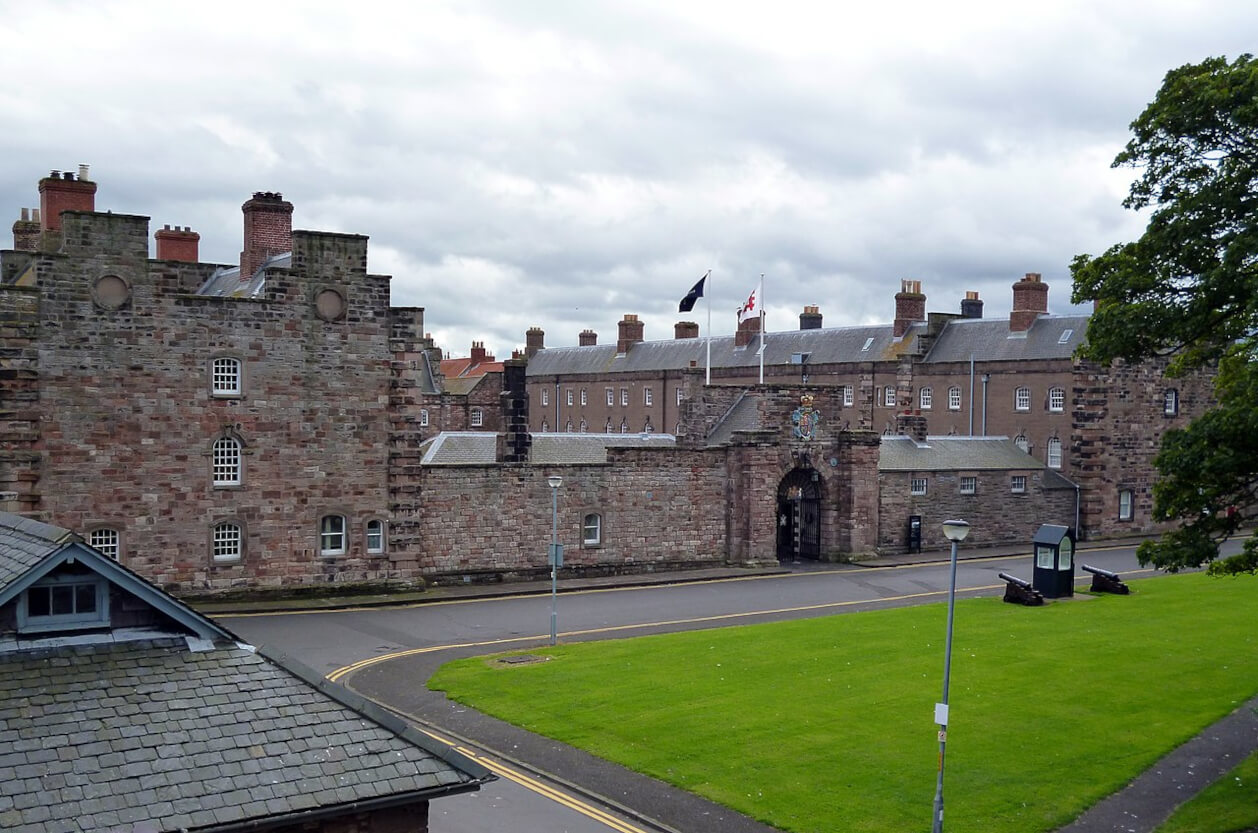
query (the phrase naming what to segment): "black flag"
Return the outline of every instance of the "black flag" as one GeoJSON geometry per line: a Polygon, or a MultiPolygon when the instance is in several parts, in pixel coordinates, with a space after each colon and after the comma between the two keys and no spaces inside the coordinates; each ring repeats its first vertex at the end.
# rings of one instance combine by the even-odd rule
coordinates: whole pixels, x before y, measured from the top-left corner
{"type": "Polygon", "coordinates": [[[704,293],[704,286],[707,275],[706,273],[694,286],[680,302],[679,307],[679,312],[683,313],[690,312],[699,298],[703,297],[704,293]]]}

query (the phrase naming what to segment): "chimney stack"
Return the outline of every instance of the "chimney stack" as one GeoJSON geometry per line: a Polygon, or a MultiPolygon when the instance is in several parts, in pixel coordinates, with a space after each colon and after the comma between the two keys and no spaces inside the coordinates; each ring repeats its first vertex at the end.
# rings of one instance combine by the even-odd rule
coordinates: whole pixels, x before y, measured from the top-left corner
{"type": "Polygon", "coordinates": [[[525,356],[530,359],[538,352],[544,348],[544,330],[535,326],[526,331],[526,337],[525,356]]]}
{"type": "Polygon", "coordinates": [[[1009,324],[1010,332],[1025,332],[1030,329],[1037,317],[1047,313],[1048,285],[1042,282],[1041,273],[1026,273],[1025,277],[1012,285],[1013,293],[1013,303],[1009,324]]]}
{"type": "Polygon", "coordinates": [[[634,344],[643,342],[644,326],[636,314],[625,314],[624,318],[618,323],[618,331],[617,354],[626,354],[634,344]]]}
{"type": "MultiPolygon", "coordinates": [[[[63,211],[85,211],[90,212],[95,210],[94,199],[97,188],[95,183],[85,179],[76,179],[75,174],[69,171],[63,173],[55,170],[39,181],[41,229],[45,231],[61,231],[61,220],[60,216],[63,211]]],[[[81,166],[80,170],[86,172],[86,166],[81,166]]]]}
{"type": "Polygon", "coordinates": [[[895,430],[898,435],[907,436],[920,444],[926,442],[928,420],[918,411],[906,411],[895,415],[895,430]]]}
{"type": "Polygon", "coordinates": [[[477,365],[486,361],[487,354],[483,342],[479,342],[473,341],[471,348],[470,357],[472,365],[477,365]]]}
{"type": "Polygon", "coordinates": [[[290,252],[292,248],[292,203],[283,200],[282,194],[275,192],[255,192],[252,198],[241,205],[244,216],[244,248],[240,257],[240,277],[242,281],[249,280],[269,257],[290,252]]]}
{"type": "Polygon", "coordinates": [[[195,263],[199,262],[199,243],[200,235],[187,227],[182,228],[178,226],[172,229],[168,224],[154,234],[156,245],[156,259],[195,263]]]}
{"type": "Polygon", "coordinates": [[[822,329],[822,316],[819,312],[819,306],[805,306],[800,316],[800,330],[822,329]]]}
{"type": "Polygon", "coordinates": [[[699,326],[697,322],[683,321],[675,323],[675,339],[693,339],[698,338],[699,332],[699,326]]]}
{"type": "Polygon", "coordinates": [[[585,329],[579,335],[579,346],[585,347],[588,346],[595,346],[597,343],[597,333],[590,329],[585,329]]]}
{"type": "Polygon", "coordinates": [[[738,327],[735,334],[734,346],[737,348],[746,346],[752,342],[760,332],[762,317],[758,315],[739,323],[738,327]]]}
{"type": "Polygon", "coordinates": [[[14,222],[12,229],[13,233],[13,248],[18,251],[35,252],[39,250],[39,245],[41,229],[39,217],[39,209],[21,208],[20,219],[14,222]]]}
{"type": "Polygon", "coordinates": [[[895,295],[895,316],[893,334],[895,338],[901,338],[908,330],[913,323],[926,320],[926,297],[921,291],[921,281],[904,279],[902,283],[902,290],[895,295]]]}
{"type": "Polygon", "coordinates": [[[966,291],[965,297],[961,302],[961,314],[962,318],[973,319],[981,319],[983,316],[983,302],[976,291],[966,291]]]}

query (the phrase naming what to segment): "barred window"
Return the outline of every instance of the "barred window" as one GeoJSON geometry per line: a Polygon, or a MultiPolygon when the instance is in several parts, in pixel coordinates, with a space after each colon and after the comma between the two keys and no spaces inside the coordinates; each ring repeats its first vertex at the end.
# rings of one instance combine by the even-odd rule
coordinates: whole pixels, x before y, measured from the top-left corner
{"type": "Polygon", "coordinates": [[[240,485],[242,481],[242,449],[239,441],[231,437],[222,437],[215,441],[213,447],[212,474],[213,484],[217,486],[225,486],[240,485]]]}
{"type": "Polygon", "coordinates": [[[211,364],[211,389],[213,394],[217,396],[232,396],[242,394],[242,366],[239,359],[227,357],[214,358],[211,364]]]}
{"type": "Polygon", "coordinates": [[[919,496],[927,494],[927,478],[912,478],[910,491],[911,495],[919,496]]]}
{"type": "Polygon", "coordinates": [[[842,403],[844,407],[852,407],[854,402],[854,391],[852,385],[844,385],[842,388],[842,403]]]}
{"type": "Polygon", "coordinates": [[[212,558],[215,563],[229,563],[241,561],[243,537],[241,527],[234,523],[223,523],[215,526],[212,533],[212,558]]]}
{"type": "Polygon", "coordinates": [[[116,561],[120,560],[120,535],[118,530],[110,528],[99,528],[91,531],[88,536],[88,544],[108,557],[116,561]]]}
{"type": "Polygon", "coordinates": [[[972,495],[976,494],[977,476],[962,476],[960,479],[960,494],[967,495],[972,495]]]}

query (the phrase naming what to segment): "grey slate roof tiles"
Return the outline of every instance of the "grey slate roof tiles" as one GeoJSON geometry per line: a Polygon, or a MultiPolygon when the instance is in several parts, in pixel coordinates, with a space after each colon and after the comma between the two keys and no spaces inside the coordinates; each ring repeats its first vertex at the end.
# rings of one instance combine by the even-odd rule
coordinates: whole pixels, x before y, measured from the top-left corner
{"type": "Polygon", "coordinates": [[[0,582],[1,591],[64,542],[81,540],[68,530],[23,517],[6,513],[0,513],[0,582]]]}
{"type": "Polygon", "coordinates": [[[1089,316],[1039,316],[1026,333],[1011,333],[1006,319],[960,319],[951,321],[939,335],[925,359],[927,363],[968,362],[971,356],[980,361],[1069,359],[1076,348],[1083,342],[1089,316]]]}
{"type": "Polygon", "coordinates": [[[923,445],[906,436],[883,436],[880,444],[879,471],[946,471],[969,470],[1033,470],[1046,469],[1045,464],[1020,449],[1013,441],[1006,437],[929,436],[923,445]]]}
{"type": "MultiPolygon", "coordinates": [[[[533,433],[529,463],[536,465],[561,465],[602,464],[607,462],[607,448],[616,447],[673,448],[676,443],[675,436],[667,434],[617,434],[533,433]]],[[[420,447],[425,450],[420,464],[430,466],[489,465],[495,464],[497,434],[490,432],[444,432],[427,441],[420,447]]]]}
{"type": "Polygon", "coordinates": [[[395,795],[458,789],[473,777],[322,693],[250,649],[235,647],[189,653],[183,640],[158,640],[0,654],[0,771],[11,774],[0,780],[0,830],[30,833],[192,829],[395,795]]]}

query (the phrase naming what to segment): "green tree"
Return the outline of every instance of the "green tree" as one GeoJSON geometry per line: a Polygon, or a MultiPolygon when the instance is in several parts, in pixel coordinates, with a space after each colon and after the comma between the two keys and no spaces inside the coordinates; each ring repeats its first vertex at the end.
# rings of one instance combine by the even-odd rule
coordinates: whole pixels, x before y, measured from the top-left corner
{"type": "Polygon", "coordinates": [[[1133,137],[1112,164],[1141,170],[1123,205],[1132,210],[1149,210],[1148,226],[1137,241],[1115,245],[1099,256],[1077,255],[1072,264],[1074,303],[1097,302],[1081,357],[1107,365],[1117,359],[1135,362],[1166,356],[1170,376],[1216,369],[1216,405],[1183,429],[1168,431],[1154,463],[1162,477],[1154,488],[1154,518],[1181,521],[1181,525],[1158,541],[1145,542],[1139,550],[1140,561],[1172,570],[1209,563],[1212,573],[1258,572],[1258,538],[1249,537],[1240,555],[1219,559],[1218,544],[1258,517],[1258,227],[1258,62],[1247,53],[1230,62],[1221,56],[1169,71],[1155,99],[1131,125],[1133,137]]]}

